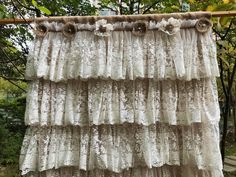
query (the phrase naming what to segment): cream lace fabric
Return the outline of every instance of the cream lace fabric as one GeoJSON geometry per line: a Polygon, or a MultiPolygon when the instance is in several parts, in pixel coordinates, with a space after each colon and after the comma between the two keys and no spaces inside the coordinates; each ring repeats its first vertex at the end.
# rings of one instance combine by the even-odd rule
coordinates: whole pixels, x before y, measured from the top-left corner
{"type": "Polygon", "coordinates": [[[217,89],[215,78],[219,73],[216,58],[216,49],[211,34],[211,24],[209,19],[184,19],[172,17],[156,21],[120,22],[110,23],[103,19],[95,22],[95,24],[70,22],[66,24],[58,22],[45,22],[36,24],[36,37],[27,61],[26,77],[29,81],[25,118],[25,122],[28,127],[23,143],[20,158],[20,167],[23,176],[28,177],[223,177],[221,157],[219,147],[219,129],[218,124],[220,116],[217,89]]]}
{"type": "Polygon", "coordinates": [[[219,118],[219,109],[215,81],[210,79],[204,79],[187,81],[175,80],[154,81],[151,79],[137,79],[133,81],[126,80],[122,81],[104,80],[97,80],[92,79],[85,81],[71,80],[65,83],[56,83],[49,81],[40,80],[32,81],[29,85],[25,118],[26,125],[39,125],[43,126],[49,125],[53,126],[73,125],[85,126],[90,125],[133,123],[145,125],[150,125],[159,122],[167,123],[171,125],[188,125],[192,123],[199,123],[204,122],[213,123],[217,123],[219,118]]]}
{"type": "Polygon", "coordinates": [[[42,78],[56,82],[65,81],[71,79],[85,79],[96,78],[118,80],[126,80],[124,79],[134,80],[137,78],[151,78],[156,80],[171,79],[173,80],[178,79],[185,80],[198,79],[207,77],[218,76],[218,69],[215,56],[216,54],[215,48],[209,32],[202,34],[193,29],[184,29],[171,36],[162,31],[154,30],[150,30],[143,36],[134,36],[131,32],[127,31],[120,32],[116,31],[112,32],[110,36],[106,37],[95,36],[92,32],[85,31],[77,32],[73,38],[69,40],[60,33],[49,33],[43,38],[36,38],[33,51],[29,57],[26,72],[26,79],[42,78]]]}

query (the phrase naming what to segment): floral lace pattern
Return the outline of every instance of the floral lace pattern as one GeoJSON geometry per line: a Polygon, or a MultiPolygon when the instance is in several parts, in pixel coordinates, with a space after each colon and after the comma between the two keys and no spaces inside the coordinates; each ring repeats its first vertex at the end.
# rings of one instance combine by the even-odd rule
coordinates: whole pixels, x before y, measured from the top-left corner
{"type": "Polygon", "coordinates": [[[98,80],[80,81],[71,80],[66,83],[54,83],[50,81],[37,80],[31,83],[28,91],[26,112],[25,115],[25,123],[29,125],[78,125],[83,126],[90,125],[111,124],[134,123],[146,125],[150,125],[159,122],[167,123],[173,125],[190,124],[196,122],[211,123],[215,123],[219,121],[220,114],[219,109],[216,84],[210,79],[206,79],[187,81],[176,81],[168,80],[156,82],[150,79],[131,81],[127,80],[123,81],[115,81],[111,80],[105,81],[98,80]]]}
{"type": "Polygon", "coordinates": [[[219,129],[218,124],[220,116],[216,83],[215,78],[219,73],[216,57],[216,48],[211,33],[211,23],[207,14],[205,18],[199,19],[165,18],[157,20],[142,20],[134,22],[116,22],[102,20],[95,21],[95,25],[90,23],[84,24],[72,20],[66,24],[54,22],[45,22],[38,24],[34,44],[28,58],[25,76],[30,81],[28,90],[25,117],[25,122],[28,126],[23,142],[20,157],[20,169],[24,177],[223,177],[221,156],[219,146],[219,129]],[[120,28],[125,26],[126,30],[120,28]]]}
{"type": "Polygon", "coordinates": [[[56,169],[65,166],[76,166],[83,170],[89,170],[100,169],[109,170],[117,173],[128,168],[141,166],[150,168],[155,167],[160,167],[165,164],[172,165],[183,165],[192,164],[199,169],[222,168],[219,162],[221,158],[218,147],[219,135],[218,125],[214,125],[194,124],[190,126],[172,126],[165,124],[156,124],[149,126],[144,126],[132,124],[123,124],[121,125],[105,125],[85,127],[80,128],[75,126],[57,127],[32,127],[28,129],[23,144],[23,148],[21,154],[21,169],[24,175],[30,171],[42,171],[55,168],[56,169]]]}
{"type": "Polygon", "coordinates": [[[56,170],[50,170],[42,172],[31,172],[25,176],[28,177],[164,177],[192,177],[190,176],[199,177],[223,177],[222,171],[216,169],[208,170],[200,170],[190,165],[188,166],[171,166],[165,165],[161,167],[151,168],[151,169],[139,167],[140,168],[133,168],[126,170],[125,170],[121,173],[116,173],[105,170],[95,170],[87,172],[87,171],[80,170],[76,168],[71,167],[67,167],[56,170]]]}
{"type": "Polygon", "coordinates": [[[26,78],[30,80],[37,78],[41,78],[57,82],[80,78],[82,79],[97,78],[119,80],[126,80],[124,79],[134,80],[137,78],[152,78],[156,80],[171,79],[176,79],[187,80],[218,76],[219,74],[216,56],[216,48],[210,32],[204,33],[200,33],[193,29],[182,29],[171,35],[166,34],[166,31],[175,31],[175,23],[172,24],[174,29],[165,27],[166,23],[172,25],[169,21],[162,25],[163,31],[149,30],[142,36],[133,35],[131,31],[112,31],[109,37],[100,37],[95,35],[90,31],[80,31],[75,34],[73,38],[67,38],[61,33],[56,33],[50,32],[43,38],[36,38],[33,48],[29,55],[26,70],[26,78]]]}

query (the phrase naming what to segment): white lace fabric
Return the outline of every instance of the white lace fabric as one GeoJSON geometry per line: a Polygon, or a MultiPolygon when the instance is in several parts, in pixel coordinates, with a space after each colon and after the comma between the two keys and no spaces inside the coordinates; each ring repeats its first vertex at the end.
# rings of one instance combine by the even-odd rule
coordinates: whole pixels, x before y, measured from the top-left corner
{"type": "Polygon", "coordinates": [[[199,19],[181,19],[169,18],[157,22],[153,21],[145,22],[147,29],[144,33],[130,31],[114,30],[122,26],[132,27],[133,23],[124,22],[108,23],[103,19],[93,24],[68,23],[66,27],[76,31],[74,34],[70,33],[65,34],[64,24],[55,22],[43,22],[49,30],[44,34],[36,37],[27,62],[26,77],[29,81],[25,117],[25,122],[28,126],[23,143],[20,156],[20,169],[24,177],[223,177],[221,157],[219,147],[219,129],[218,124],[220,116],[217,88],[215,78],[219,74],[216,56],[216,47],[211,35],[211,30],[198,32],[194,27],[199,19]],[[182,28],[188,26],[192,28],[182,28]]]}
{"type": "Polygon", "coordinates": [[[133,124],[111,125],[107,125],[84,127],[71,126],[61,127],[33,127],[28,130],[22,147],[27,151],[21,151],[22,170],[27,169],[23,174],[32,171],[42,171],[53,168],[57,169],[64,166],[75,166],[82,170],[89,170],[100,169],[112,171],[118,173],[126,169],[141,166],[150,168],[155,167],[160,167],[165,164],[172,165],[186,165],[190,164],[194,165],[200,169],[221,168],[221,166],[218,162],[222,159],[219,153],[218,144],[219,139],[218,135],[219,131],[217,125],[212,124],[208,125],[200,124],[194,124],[190,126],[174,126],[163,124],[155,124],[148,126],[137,125],[133,124]],[[211,145],[207,147],[206,143],[211,145]]]}
{"type": "MultiPolygon", "coordinates": [[[[129,31],[113,31],[110,36],[104,37],[94,35],[92,31],[81,31],[76,33],[74,37],[69,39],[59,32],[48,32],[44,38],[38,37],[34,42],[34,46],[28,57],[26,72],[26,79],[42,78],[56,82],[65,81],[69,79],[85,79],[96,78],[118,80],[126,80],[124,79],[134,80],[137,78],[151,78],[156,80],[169,79],[175,80],[176,79],[186,80],[197,79],[208,77],[214,77],[219,75],[218,67],[216,59],[216,48],[213,40],[211,36],[211,31],[202,34],[198,32],[193,28],[188,29],[181,29],[174,34],[170,35],[162,31],[154,30],[149,30],[142,36],[137,36],[129,31]]],[[[166,24],[164,20],[162,23],[166,24]]]]}
{"type": "Polygon", "coordinates": [[[26,175],[26,177],[164,177],[192,177],[190,176],[199,177],[223,177],[223,175],[222,171],[217,169],[205,170],[200,170],[190,165],[184,166],[186,165],[180,166],[171,166],[165,165],[161,167],[155,167],[150,169],[141,167],[128,169],[123,171],[122,173],[116,173],[104,170],[96,170],[88,171],[80,170],[76,168],[70,167],[61,168],[56,170],[48,170],[40,173],[36,172],[31,172],[26,175]]]}
{"type": "Polygon", "coordinates": [[[29,85],[25,118],[25,123],[28,125],[54,126],[52,125],[77,125],[84,126],[91,125],[133,123],[141,124],[146,126],[160,122],[167,123],[171,125],[188,125],[192,123],[202,122],[207,123],[215,123],[219,121],[220,114],[219,109],[216,84],[214,80],[208,79],[195,80],[189,81],[175,80],[155,81],[151,79],[137,79],[133,81],[126,80],[122,81],[104,80],[91,80],[83,81],[71,80],[65,83],[56,83],[49,81],[40,80],[32,81],[29,85]]]}

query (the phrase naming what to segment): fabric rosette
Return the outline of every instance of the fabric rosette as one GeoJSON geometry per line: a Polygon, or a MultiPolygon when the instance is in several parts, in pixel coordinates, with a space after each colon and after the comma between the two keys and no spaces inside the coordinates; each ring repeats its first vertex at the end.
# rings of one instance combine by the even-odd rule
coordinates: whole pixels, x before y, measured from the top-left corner
{"type": "Polygon", "coordinates": [[[95,24],[95,27],[94,34],[98,36],[110,36],[110,32],[113,31],[113,25],[106,22],[108,21],[104,19],[100,19],[102,20],[98,20],[95,24]]]}
{"type": "Polygon", "coordinates": [[[180,31],[181,21],[182,20],[176,19],[175,19],[172,17],[167,20],[167,21],[163,19],[162,20],[158,25],[157,23],[157,27],[160,28],[158,29],[165,33],[169,35],[173,35],[180,31]]]}

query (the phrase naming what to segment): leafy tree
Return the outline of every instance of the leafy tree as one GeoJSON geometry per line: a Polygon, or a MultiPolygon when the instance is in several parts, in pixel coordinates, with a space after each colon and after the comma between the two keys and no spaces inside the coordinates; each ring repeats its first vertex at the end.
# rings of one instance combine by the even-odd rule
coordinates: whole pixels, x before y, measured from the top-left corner
{"type": "MultiPolygon", "coordinates": [[[[234,115],[232,115],[235,127],[234,126],[235,132],[236,130],[236,119],[235,115],[236,105],[235,101],[236,99],[236,89],[235,91],[236,86],[235,82],[236,78],[236,32],[235,28],[236,26],[236,19],[231,18],[227,18],[225,23],[222,19],[223,27],[216,27],[214,30],[217,37],[218,57],[220,72],[220,87],[219,92],[221,96],[220,98],[223,102],[222,110],[223,126],[223,131],[222,135],[221,148],[222,156],[224,157],[226,138],[228,126],[228,121],[232,111],[234,115]]],[[[235,137],[234,140],[236,137],[236,132],[235,133],[235,137]]]]}

